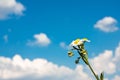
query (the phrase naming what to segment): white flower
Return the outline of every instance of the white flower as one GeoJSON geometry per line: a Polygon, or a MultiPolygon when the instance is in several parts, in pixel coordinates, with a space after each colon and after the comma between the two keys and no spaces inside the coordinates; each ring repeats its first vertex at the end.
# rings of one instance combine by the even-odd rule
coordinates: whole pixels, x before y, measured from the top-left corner
{"type": "Polygon", "coordinates": [[[73,46],[77,46],[83,43],[81,41],[80,39],[75,39],[77,40],[72,41],[70,45],[73,46]]]}
{"type": "Polygon", "coordinates": [[[70,47],[74,47],[72,46],[77,47],[78,45],[82,45],[86,42],[90,42],[91,41],[86,38],[80,39],[79,38],[71,42],[70,47]]]}

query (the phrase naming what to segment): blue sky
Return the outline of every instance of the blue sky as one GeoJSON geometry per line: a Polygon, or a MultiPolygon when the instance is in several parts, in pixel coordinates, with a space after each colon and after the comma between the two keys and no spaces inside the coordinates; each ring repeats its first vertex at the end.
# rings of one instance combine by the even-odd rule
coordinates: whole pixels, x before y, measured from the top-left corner
{"type": "Polygon", "coordinates": [[[102,53],[106,50],[111,50],[113,51],[113,55],[115,55],[114,51],[115,51],[119,44],[120,40],[119,33],[120,35],[120,18],[119,14],[120,14],[119,6],[120,1],[116,0],[99,0],[101,1],[95,0],[90,1],[88,0],[28,0],[30,1],[24,0],[5,0],[7,1],[1,0],[0,3],[0,56],[2,56],[12,58],[17,54],[21,56],[22,56],[23,59],[28,58],[31,60],[33,60],[37,58],[43,58],[60,66],[63,65],[73,69],[77,66],[73,64],[77,56],[77,52],[75,56],[76,57],[70,58],[67,56],[67,48],[66,48],[71,42],[77,38],[82,38],[86,37],[91,40],[91,43],[86,43],[86,48],[89,54],[89,56],[92,60],[95,56],[96,57],[102,53]],[[47,37],[41,42],[40,34],[42,34],[47,37]],[[38,35],[37,39],[34,35],[38,35]],[[41,43],[43,43],[44,44],[42,46],[41,43]],[[62,46],[60,45],[62,42],[62,46]],[[11,3],[11,5],[8,4],[11,3]],[[44,45],[45,42],[46,45],[44,45]]]}

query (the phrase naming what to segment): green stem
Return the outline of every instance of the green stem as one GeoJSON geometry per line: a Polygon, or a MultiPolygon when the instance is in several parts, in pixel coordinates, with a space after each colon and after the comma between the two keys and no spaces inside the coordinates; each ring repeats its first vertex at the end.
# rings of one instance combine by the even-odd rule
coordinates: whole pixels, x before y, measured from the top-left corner
{"type": "Polygon", "coordinates": [[[84,57],[82,58],[83,60],[88,66],[94,75],[96,79],[96,80],[100,80],[98,76],[98,74],[97,76],[89,63],[88,59],[85,59],[87,58],[83,56],[80,52],[84,50],[85,50],[84,47],[84,45],[80,46],[82,47],[78,46],[79,49],[76,49],[81,57],[84,57]]]}
{"type": "Polygon", "coordinates": [[[88,66],[94,75],[97,80],[99,80],[98,76],[97,76],[89,63],[88,61],[88,66]]]}

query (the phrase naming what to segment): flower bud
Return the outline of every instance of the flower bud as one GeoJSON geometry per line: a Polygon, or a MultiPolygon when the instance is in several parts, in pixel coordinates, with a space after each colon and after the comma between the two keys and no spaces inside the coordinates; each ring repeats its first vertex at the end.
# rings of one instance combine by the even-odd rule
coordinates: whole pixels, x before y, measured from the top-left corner
{"type": "Polygon", "coordinates": [[[70,57],[74,56],[73,52],[72,51],[68,51],[68,56],[70,57]]]}

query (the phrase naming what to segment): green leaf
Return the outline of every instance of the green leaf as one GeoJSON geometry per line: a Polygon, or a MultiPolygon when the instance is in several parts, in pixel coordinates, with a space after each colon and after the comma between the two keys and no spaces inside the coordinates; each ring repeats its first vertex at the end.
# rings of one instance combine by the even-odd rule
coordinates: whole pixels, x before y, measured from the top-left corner
{"type": "Polygon", "coordinates": [[[100,80],[104,80],[104,73],[102,72],[100,76],[100,80]]]}

